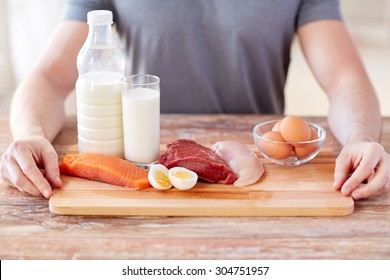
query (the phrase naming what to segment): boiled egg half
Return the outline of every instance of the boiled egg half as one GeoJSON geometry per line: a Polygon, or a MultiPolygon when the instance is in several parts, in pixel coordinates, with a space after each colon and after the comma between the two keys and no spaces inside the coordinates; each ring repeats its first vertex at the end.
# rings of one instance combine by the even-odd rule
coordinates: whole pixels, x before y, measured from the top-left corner
{"type": "Polygon", "coordinates": [[[155,188],[161,190],[166,190],[171,188],[172,186],[170,179],[169,180],[168,170],[164,165],[160,164],[156,164],[150,167],[148,174],[148,179],[151,185],[155,188]]]}
{"type": "Polygon", "coordinates": [[[194,172],[186,168],[182,167],[174,167],[170,169],[169,169],[168,173],[169,179],[173,186],[178,189],[182,190],[186,190],[190,189],[196,185],[198,179],[198,175],[194,172]]]}

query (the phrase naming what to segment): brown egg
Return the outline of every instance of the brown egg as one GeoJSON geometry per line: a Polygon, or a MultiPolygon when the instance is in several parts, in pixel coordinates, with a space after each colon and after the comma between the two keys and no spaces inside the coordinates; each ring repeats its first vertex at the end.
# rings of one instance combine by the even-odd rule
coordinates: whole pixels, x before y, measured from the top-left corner
{"type": "Polygon", "coordinates": [[[282,120],[280,120],[276,122],[272,129],[272,131],[276,131],[280,132],[280,125],[282,120]]]}
{"type": "Polygon", "coordinates": [[[290,142],[294,142],[307,141],[309,140],[311,135],[310,128],[306,122],[301,118],[294,116],[286,116],[281,122],[280,127],[280,131],[285,141],[290,142]]]}
{"type": "MultiPolygon", "coordinates": [[[[270,157],[277,159],[284,159],[288,157],[292,154],[292,145],[285,143],[274,143],[263,140],[261,140],[259,144],[260,148],[264,153],[270,157]]],[[[270,131],[265,133],[264,133],[262,137],[270,140],[279,141],[285,142],[285,141],[280,132],[274,131],[270,131]]]]}
{"type": "MultiPolygon", "coordinates": [[[[296,155],[298,158],[302,158],[307,156],[314,152],[317,148],[318,146],[318,142],[314,142],[316,143],[312,143],[301,145],[294,145],[294,151],[296,155]]],[[[311,127],[310,126],[311,136],[310,140],[314,140],[319,138],[318,137],[317,131],[315,128],[311,127]]]]}

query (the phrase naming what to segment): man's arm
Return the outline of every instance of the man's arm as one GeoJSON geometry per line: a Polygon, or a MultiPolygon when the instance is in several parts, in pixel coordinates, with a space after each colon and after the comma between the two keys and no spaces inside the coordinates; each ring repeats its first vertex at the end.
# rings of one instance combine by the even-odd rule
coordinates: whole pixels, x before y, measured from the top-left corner
{"type": "Polygon", "coordinates": [[[22,191],[37,195],[41,193],[46,197],[50,197],[52,192],[49,182],[54,186],[62,186],[59,178],[58,161],[57,155],[50,143],[61,129],[65,121],[64,100],[73,88],[77,77],[76,57],[88,33],[88,27],[86,23],[73,21],[64,21],[59,24],[48,44],[32,71],[21,83],[16,92],[12,103],[10,120],[14,141],[3,156],[0,165],[0,175],[7,183],[16,187],[22,191]],[[44,169],[47,181],[39,169],[44,169]]]}
{"type": "Polygon", "coordinates": [[[342,193],[358,199],[369,196],[384,188],[388,188],[390,172],[390,157],[378,143],[381,131],[381,116],[377,98],[354,44],[342,22],[333,20],[314,21],[298,29],[298,34],[304,54],[316,78],[329,97],[330,105],[328,119],[331,130],[344,147],[336,161],[335,180],[334,184],[337,189],[341,189],[342,193]],[[370,182],[366,184],[362,183],[370,177],[370,182]]]}
{"type": "Polygon", "coordinates": [[[344,145],[350,142],[366,140],[369,141],[379,141],[381,126],[381,117],[378,102],[373,88],[369,80],[357,51],[344,25],[341,21],[317,21],[305,25],[298,30],[298,33],[304,54],[313,72],[319,83],[328,95],[330,102],[329,115],[328,117],[329,123],[338,140],[344,145]]]}
{"type": "Polygon", "coordinates": [[[15,94],[11,110],[11,126],[13,134],[15,140],[23,139],[34,136],[43,136],[49,140],[53,140],[61,128],[65,120],[64,101],[67,96],[73,88],[77,77],[77,72],[76,61],[77,55],[86,37],[88,30],[87,24],[80,22],[65,22],[60,23],[31,73],[22,81],[15,94]]]}

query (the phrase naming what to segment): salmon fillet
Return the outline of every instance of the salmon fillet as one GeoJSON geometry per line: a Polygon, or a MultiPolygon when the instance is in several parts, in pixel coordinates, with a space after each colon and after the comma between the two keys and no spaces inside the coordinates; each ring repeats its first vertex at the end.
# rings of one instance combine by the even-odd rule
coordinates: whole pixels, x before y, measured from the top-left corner
{"type": "Polygon", "coordinates": [[[69,154],[65,156],[59,166],[61,174],[64,174],[88,179],[102,182],[115,185],[122,186],[134,189],[143,189],[151,186],[148,180],[148,171],[137,166],[125,160],[113,156],[86,153],[84,154],[69,154]]]}

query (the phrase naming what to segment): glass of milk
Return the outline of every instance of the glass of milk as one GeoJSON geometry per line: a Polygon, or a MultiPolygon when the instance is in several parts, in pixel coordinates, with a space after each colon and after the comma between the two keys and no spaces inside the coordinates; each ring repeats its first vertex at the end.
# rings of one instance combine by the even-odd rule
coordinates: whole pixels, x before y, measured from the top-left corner
{"type": "Polygon", "coordinates": [[[158,161],[160,150],[160,80],[158,76],[143,74],[133,75],[122,77],[122,109],[123,121],[124,143],[125,159],[143,168],[147,168],[158,161]]]}

